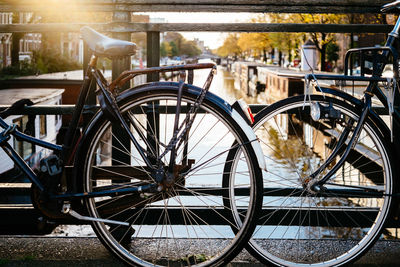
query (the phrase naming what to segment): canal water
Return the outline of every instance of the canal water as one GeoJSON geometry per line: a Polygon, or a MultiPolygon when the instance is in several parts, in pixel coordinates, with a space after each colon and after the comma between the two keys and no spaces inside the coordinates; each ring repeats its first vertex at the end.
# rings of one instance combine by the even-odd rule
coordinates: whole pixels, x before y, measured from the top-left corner
{"type": "MultiPolygon", "coordinates": [[[[263,99],[263,94],[261,94],[257,97],[248,97],[245,93],[234,87],[234,77],[225,67],[218,66],[217,70],[217,74],[214,78],[209,91],[219,96],[225,100],[230,104],[232,104],[239,99],[243,99],[246,103],[251,104],[262,104],[263,99]]],[[[203,70],[196,70],[194,73],[194,85],[202,87],[207,77],[209,70],[205,69],[203,70]]]]}

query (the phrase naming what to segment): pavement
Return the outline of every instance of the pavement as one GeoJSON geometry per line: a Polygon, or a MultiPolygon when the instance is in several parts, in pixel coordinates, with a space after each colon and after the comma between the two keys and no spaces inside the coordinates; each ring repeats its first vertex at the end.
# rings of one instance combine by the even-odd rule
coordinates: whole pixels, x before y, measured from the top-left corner
{"type": "MultiPolygon", "coordinates": [[[[48,267],[57,266],[84,266],[88,267],[95,266],[124,266],[120,261],[112,256],[96,237],[54,237],[32,236],[0,236],[0,266],[44,266],[48,267]]],[[[355,263],[353,266],[400,266],[400,240],[393,241],[379,241],[370,249],[368,253],[355,263]]],[[[231,263],[228,267],[263,266],[253,258],[246,252],[242,252],[240,256],[231,263]]]]}

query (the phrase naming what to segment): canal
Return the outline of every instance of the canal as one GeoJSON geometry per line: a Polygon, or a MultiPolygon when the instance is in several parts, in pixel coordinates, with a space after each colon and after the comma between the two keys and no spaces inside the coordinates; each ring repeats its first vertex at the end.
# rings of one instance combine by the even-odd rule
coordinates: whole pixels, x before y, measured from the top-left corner
{"type": "MultiPolygon", "coordinates": [[[[243,92],[238,89],[240,88],[235,88],[234,83],[234,77],[225,67],[217,66],[217,74],[214,78],[209,91],[219,96],[225,100],[230,104],[232,104],[239,99],[243,99],[246,103],[251,104],[262,104],[262,98],[263,94],[261,94],[257,97],[252,97],[248,96],[243,92]]],[[[210,70],[204,69],[202,70],[196,70],[194,73],[194,85],[202,87],[210,70]]],[[[210,61],[203,60],[198,63],[205,63],[210,61]]]]}

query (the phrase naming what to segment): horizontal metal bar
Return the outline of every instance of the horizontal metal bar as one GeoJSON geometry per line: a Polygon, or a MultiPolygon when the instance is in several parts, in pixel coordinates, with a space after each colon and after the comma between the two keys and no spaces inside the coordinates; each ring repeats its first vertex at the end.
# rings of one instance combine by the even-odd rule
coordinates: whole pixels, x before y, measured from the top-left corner
{"type": "MultiPolygon", "coordinates": [[[[376,218],[378,210],[363,209],[363,208],[344,209],[331,207],[326,207],[322,210],[306,208],[303,209],[291,208],[272,207],[267,209],[265,207],[258,216],[259,220],[258,224],[267,225],[296,226],[300,225],[305,226],[318,226],[341,227],[367,227],[371,226],[371,222],[376,218]]],[[[226,221],[221,216],[228,217],[228,209],[205,207],[188,207],[184,210],[180,208],[169,208],[167,212],[172,224],[177,225],[185,225],[185,217],[181,214],[192,214],[191,218],[195,218],[192,223],[196,225],[203,225],[206,223],[210,225],[226,225],[226,221]]],[[[143,224],[153,225],[159,223],[159,218],[167,211],[161,207],[155,207],[140,213],[144,215],[135,220],[139,221],[143,224]]],[[[239,209],[239,212],[245,213],[245,210],[239,209]]]]}
{"type": "MultiPolygon", "coordinates": [[[[377,198],[382,197],[383,193],[375,192],[370,192],[358,189],[331,189],[326,192],[319,194],[318,197],[334,197],[373,198],[377,198]]],[[[223,193],[227,194],[229,190],[213,187],[189,187],[188,190],[178,190],[180,195],[185,196],[193,196],[194,192],[200,195],[208,195],[221,196],[223,193]]],[[[280,196],[300,197],[304,196],[304,190],[300,188],[264,188],[264,196],[271,197],[277,196],[282,197],[280,196]]],[[[0,195],[7,195],[17,193],[21,195],[30,193],[30,187],[24,186],[18,187],[0,187],[0,195]]],[[[248,189],[241,188],[234,191],[237,196],[249,195],[248,189]]],[[[115,174],[110,174],[109,179],[117,180],[115,174]]],[[[104,190],[112,190],[113,186],[104,186],[104,190]]],[[[114,186],[118,189],[118,182],[114,186]]],[[[121,176],[121,178],[125,178],[126,181],[126,176],[121,176]]],[[[111,167],[107,169],[111,170],[111,167]]]]}
{"type": "Polygon", "coordinates": [[[340,75],[334,74],[330,75],[324,74],[307,74],[306,76],[305,74],[305,79],[309,79],[312,80],[315,78],[319,80],[333,80],[352,81],[356,81],[375,82],[383,82],[387,81],[387,78],[379,77],[354,76],[344,75],[340,75]]]}
{"type": "Polygon", "coordinates": [[[97,23],[93,24],[73,23],[49,23],[45,24],[6,24],[0,25],[0,33],[17,32],[27,33],[56,32],[78,32],[83,25],[88,25],[99,31],[106,32],[118,32],[122,33],[133,32],[172,32],[176,31],[183,32],[237,32],[315,32],[338,33],[387,33],[391,31],[393,27],[392,25],[368,24],[324,24],[278,23],[123,23],[97,23]]]}
{"type": "MultiPolygon", "coordinates": [[[[20,111],[12,113],[11,115],[61,115],[72,114],[75,108],[75,105],[36,105],[34,106],[26,106],[20,111]]],[[[96,112],[101,107],[90,105],[86,105],[84,108],[84,114],[92,114],[96,112]]],[[[0,112],[5,110],[7,108],[11,106],[7,105],[0,105],[0,112]]]]}
{"type": "MultiPolygon", "coordinates": [[[[375,218],[377,211],[364,211],[350,210],[345,213],[339,209],[331,209],[323,214],[314,210],[304,209],[300,211],[296,209],[278,209],[272,208],[263,210],[259,217],[260,219],[259,223],[265,225],[289,225],[294,226],[302,221],[304,226],[318,226],[341,227],[370,227],[369,221],[375,218]],[[273,218],[267,221],[264,220],[271,214],[274,214],[273,218]]],[[[2,205],[0,208],[0,216],[4,219],[0,221],[0,226],[8,225],[22,227],[22,225],[28,225],[37,222],[41,214],[32,208],[24,208],[17,205],[11,206],[6,206],[2,205]]],[[[194,224],[204,225],[204,221],[211,225],[226,225],[226,221],[219,217],[217,213],[210,208],[205,207],[201,208],[197,207],[187,207],[186,212],[193,215],[192,218],[198,218],[194,224]]],[[[156,208],[146,210],[146,216],[136,220],[142,222],[142,224],[147,224],[151,225],[157,224],[160,217],[165,212],[164,208],[156,208]]],[[[169,219],[171,217],[171,224],[176,225],[185,225],[184,217],[182,215],[183,210],[179,208],[172,208],[168,210],[169,219]]],[[[56,223],[63,224],[80,224],[85,222],[68,219],[59,219],[56,223]]],[[[388,220],[385,227],[399,227],[399,221],[393,220],[388,220]]],[[[218,209],[218,213],[225,212],[218,209]]]]}
{"type": "MultiPolygon", "coordinates": [[[[63,115],[72,114],[75,107],[75,105],[42,105],[38,106],[29,106],[25,107],[19,112],[14,113],[11,115],[63,115]]],[[[253,113],[257,113],[268,106],[264,104],[248,104],[253,113]]],[[[84,114],[93,114],[98,111],[100,107],[98,106],[87,105],[84,109],[84,114]]],[[[387,115],[388,113],[387,109],[383,107],[373,107],[373,109],[377,114],[382,115],[387,115]]],[[[173,114],[175,111],[175,107],[169,107],[166,112],[173,114]]],[[[5,110],[7,108],[11,106],[7,105],[0,105],[0,112],[5,110]]],[[[163,112],[165,110],[165,106],[164,108],[163,112]]],[[[161,105],[160,108],[163,108],[161,105]]]]}
{"type": "MultiPolygon", "coordinates": [[[[10,115],[61,115],[72,114],[75,108],[75,105],[39,105],[35,106],[28,106],[24,107],[21,111],[14,113],[10,115]]],[[[84,113],[92,114],[98,111],[100,108],[99,106],[87,105],[84,108],[84,113]]],[[[266,107],[268,105],[256,104],[249,104],[250,107],[254,113],[255,113],[266,107]]],[[[173,114],[176,108],[170,105],[166,111],[169,113],[173,114]]],[[[11,105],[0,105],[0,112],[5,110],[7,108],[11,105]]],[[[165,111],[165,106],[158,106],[164,111],[165,111]]]]}
{"type": "Polygon", "coordinates": [[[2,89],[17,88],[23,88],[27,86],[27,84],[33,88],[38,88],[43,87],[43,85],[49,86],[46,88],[60,88],[65,89],[66,86],[70,87],[71,86],[75,86],[78,88],[80,88],[84,80],[80,79],[54,79],[32,78],[26,78],[26,77],[22,79],[13,79],[1,80],[0,83],[0,88],[2,89]]]}

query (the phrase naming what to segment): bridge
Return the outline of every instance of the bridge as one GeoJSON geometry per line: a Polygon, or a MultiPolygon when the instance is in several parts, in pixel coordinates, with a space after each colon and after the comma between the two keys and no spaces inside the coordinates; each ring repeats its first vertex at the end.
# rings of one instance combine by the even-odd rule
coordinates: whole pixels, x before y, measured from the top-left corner
{"type": "MultiPolygon", "coordinates": [[[[147,63],[149,67],[158,66],[160,61],[160,34],[164,32],[193,32],[305,32],[356,33],[388,33],[393,26],[373,24],[369,25],[347,24],[307,24],[289,23],[285,24],[263,23],[138,23],[132,23],[130,19],[132,12],[215,12],[250,12],[257,13],[261,12],[286,13],[336,13],[359,14],[378,13],[381,5],[392,1],[389,0],[288,0],[276,1],[268,0],[264,1],[248,0],[199,0],[195,2],[188,0],[104,0],[100,1],[88,0],[82,0],[66,1],[62,0],[55,3],[51,1],[52,8],[59,8],[66,12],[78,12],[85,11],[104,12],[112,15],[112,21],[107,23],[74,23],[0,24],[0,33],[25,33],[78,32],[83,25],[89,25],[99,31],[112,33],[115,38],[129,40],[132,32],[146,32],[147,56],[147,63]]],[[[20,203],[2,203],[0,207],[0,216],[8,219],[0,221],[0,231],[8,233],[21,233],[21,228],[27,233],[45,233],[51,230],[54,224],[76,224],[77,220],[52,222],[44,220],[41,215],[30,206],[20,203]]],[[[47,0],[37,1],[25,1],[0,1],[0,12],[34,12],[45,11],[50,4],[47,0]]],[[[23,114],[47,114],[70,115],[73,109],[70,105],[40,107],[28,107],[24,109],[23,114]]],[[[0,194],[12,195],[17,194],[24,196],[31,194],[29,184],[19,184],[14,186],[6,185],[0,189],[0,194]]],[[[130,68],[131,63],[129,57],[112,61],[112,79],[116,78],[122,71],[130,68]]],[[[89,116],[97,107],[94,93],[92,93],[86,109],[89,116]]],[[[149,74],[146,81],[155,81],[160,78],[155,74],[149,74]]],[[[89,62],[89,53],[85,47],[85,65],[89,62]]],[[[398,219],[392,219],[390,227],[398,226],[398,219]]],[[[0,81],[0,88],[12,81],[0,81]]],[[[331,215],[340,218],[340,212],[331,215]]],[[[155,213],[160,211],[154,209],[155,213]]]]}

